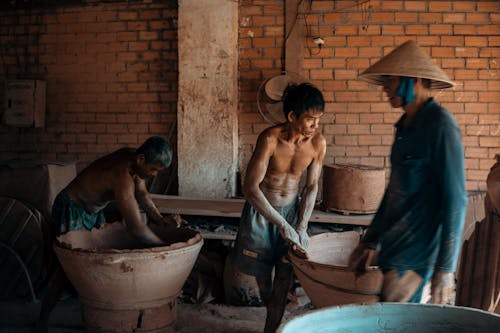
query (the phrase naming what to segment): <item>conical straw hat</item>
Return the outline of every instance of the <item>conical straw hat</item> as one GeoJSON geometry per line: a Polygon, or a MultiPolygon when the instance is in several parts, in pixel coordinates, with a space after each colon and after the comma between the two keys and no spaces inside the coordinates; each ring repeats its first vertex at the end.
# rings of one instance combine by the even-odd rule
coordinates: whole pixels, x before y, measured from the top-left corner
{"type": "Polygon", "coordinates": [[[430,56],[425,53],[414,41],[410,40],[395,49],[364,71],[359,77],[360,79],[376,85],[382,85],[384,81],[384,76],[402,76],[424,78],[431,80],[431,84],[430,89],[440,89],[449,88],[455,86],[454,82],[450,80],[443,70],[436,65],[430,56]]]}

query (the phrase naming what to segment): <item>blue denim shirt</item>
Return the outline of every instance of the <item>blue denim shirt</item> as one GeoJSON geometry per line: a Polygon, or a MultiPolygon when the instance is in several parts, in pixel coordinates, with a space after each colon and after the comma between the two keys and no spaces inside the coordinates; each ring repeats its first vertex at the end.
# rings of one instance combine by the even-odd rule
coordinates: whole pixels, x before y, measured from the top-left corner
{"type": "Polygon", "coordinates": [[[450,113],[431,99],[417,112],[409,126],[403,127],[404,114],[395,125],[396,132],[391,154],[391,171],[390,180],[379,208],[364,238],[365,242],[378,243],[380,248],[379,265],[383,270],[396,269],[401,271],[409,269],[430,274],[433,269],[444,272],[451,272],[455,271],[459,254],[467,201],[464,170],[464,154],[459,127],[450,113]]]}

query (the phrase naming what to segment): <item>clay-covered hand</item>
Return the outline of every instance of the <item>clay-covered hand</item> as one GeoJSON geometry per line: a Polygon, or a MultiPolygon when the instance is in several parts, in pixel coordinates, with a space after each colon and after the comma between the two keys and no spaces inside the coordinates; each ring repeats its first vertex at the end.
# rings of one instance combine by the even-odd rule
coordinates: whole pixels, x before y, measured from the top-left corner
{"type": "Polygon", "coordinates": [[[160,225],[163,225],[169,227],[178,228],[187,222],[180,217],[180,215],[172,215],[170,216],[164,216],[162,217],[160,225]]]}
{"type": "Polygon", "coordinates": [[[295,229],[288,224],[284,224],[279,226],[279,232],[286,242],[287,241],[294,252],[300,254],[301,256],[305,256],[306,251],[305,250],[301,245],[299,236],[295,229]]]}
{"type": "Polygon", "coordinates": [[[298,236],[299,236],[300,243],[302,247],[303,248],[307,250],[309,246],[309,236],[307,232],[307,228],[298,228],[297,231],[298,236]]]}
{"type": "Polygon", "coordinates": [[[366,243],[361,242],[350,255],[348,266],[348,269],[354,271],[362,272],[366,271],[366,267],[370,264],[371,260],[375,257],[376,251],[372,246],[366,243]]]}
{"type": "Polygon", "coordinates": [[[451,304],[454,295],[455,285],[455,276],[454,272],[441,272],[437,271],[439,272],[435,272],[431,282],[431,297],[432,295],[431,303],[436,304],[451,304]]]}

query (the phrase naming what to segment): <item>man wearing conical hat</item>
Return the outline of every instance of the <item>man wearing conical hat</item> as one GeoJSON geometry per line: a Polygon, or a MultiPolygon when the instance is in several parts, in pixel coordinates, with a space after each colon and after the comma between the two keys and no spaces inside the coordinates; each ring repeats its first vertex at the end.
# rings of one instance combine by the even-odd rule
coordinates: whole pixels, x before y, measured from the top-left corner
{"type": "Polygon", "coordinates": [[[431,96],[431,90],[453,87],[454,83],[414,41],[407,41],[360,74],[362,80],[382,86],[392,108],[402,108],[404,113],[395,125],[396,132],[391,154],[391,173],[389,183],[377,212],[361,243],[351,256],[350,265],[351,269],[361,269],[372,251],[378,250],[379,266],[384,274],[384,282],[381,300],[391,302],[421,302],[423,286],[431,280],[431,302],[441,304],[450,303],[453,298],[455,283],[455,272],[460,248],[467,201],[464,171],[464,155],[460,130],[452,115],[431,96]]]}

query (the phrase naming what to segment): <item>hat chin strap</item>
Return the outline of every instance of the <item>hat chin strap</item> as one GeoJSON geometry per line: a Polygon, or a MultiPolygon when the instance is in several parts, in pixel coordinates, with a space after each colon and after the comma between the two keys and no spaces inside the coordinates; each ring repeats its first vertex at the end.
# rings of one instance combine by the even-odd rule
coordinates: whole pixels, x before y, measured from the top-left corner
{"type": "Polygon", "coordinates": [[[400,78],[400,83],[396,93],[397,96],[402,98],[402,106],[406,106],[406,105],[415,101],[414,86],[414,79],[410,77],[402,76],[400,78]]]}

